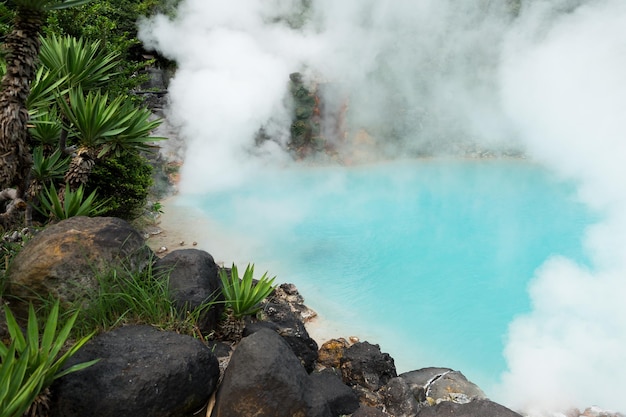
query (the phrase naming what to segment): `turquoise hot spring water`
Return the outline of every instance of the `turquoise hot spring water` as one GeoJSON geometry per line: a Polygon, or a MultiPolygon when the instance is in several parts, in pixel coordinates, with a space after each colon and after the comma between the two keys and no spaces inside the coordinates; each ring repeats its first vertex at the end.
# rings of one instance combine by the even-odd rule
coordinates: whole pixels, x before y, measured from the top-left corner
{"type": "MultiPolygon", "coordinates": [[[[577,200],[575,184],[563,182],[541,166],[524,160],[453,160],[425,159],[349,167],[296,167],[260,174],[229,190],[179,198],[178,204],[197,207],[232,240],[245,242],[247,255],[257,266],[257,275],[267,270],[281,282],[294,282],[310,306],[343,337],[354,335],[381,346],[382,351],[392,354],[399,372],[437,365],[459,370],[489,393],[506,367],[503,351],[509,322],[530,309],[527,287],[535,272],[550,256],[562,255],[587,264],[581,243],[587,226],[594,221],[593,214],[577,200]]],[[[219,258],[220,246],[207,249],[219,258]]]]}

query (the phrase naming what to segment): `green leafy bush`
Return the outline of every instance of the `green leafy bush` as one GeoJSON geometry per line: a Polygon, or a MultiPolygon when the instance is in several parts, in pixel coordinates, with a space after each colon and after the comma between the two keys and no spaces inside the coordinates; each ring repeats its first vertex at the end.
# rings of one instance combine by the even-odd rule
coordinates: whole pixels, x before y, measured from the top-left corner
{"type": "Polygon", "coordinates": [[[15,417],[22,416],[40,392],[51,384],[53,380],[93,365],[97,360],[77,364],[65,369],[61,370],[67,359],[73,355],[91,338],[91,334],[80,339],[64,353],[61,353],[67,341],[78,314],[72,315],[57,334],[59,314],[59,303],[57,300],[49,313],[40,338],[40,333],[37,316],[31,303],[29,310],[27,329],[25,336],[9,308],[5,306],[5,313],[7,324],[11,339],[9,347],[0,342],[0,358],[2,363],[0,367],[0,417],[15,417]]]}
{"type": "Polygon", "coordinates": [[[273,283],[276,277],[269,278],[266,273],[255,283],[253,278],[254,272],[254,265],[248,265],[242,278],[239,277],[237,268],[233,263],[230,276],[224,268],[219,271],[219,275],[222,283],[222,290],[226,303],[226,307],[232,309],[234,318],[240,318],[249,315],[256,314],[259,310],[259,306],[260,302],[272,293],[274,289],[273,283]]]}
{"type": "Polygon", "coordinates": [[[108,201],[104,204],[102,215],[118,217],[127,220],[133,220],[142,214],[152,183],[152,167],[145,157],[135,152],[126,152],[118,156],[113,154],[97,163],[92,172],[87,187],[87,191],[97,189],[100,196],[108,201]]]}

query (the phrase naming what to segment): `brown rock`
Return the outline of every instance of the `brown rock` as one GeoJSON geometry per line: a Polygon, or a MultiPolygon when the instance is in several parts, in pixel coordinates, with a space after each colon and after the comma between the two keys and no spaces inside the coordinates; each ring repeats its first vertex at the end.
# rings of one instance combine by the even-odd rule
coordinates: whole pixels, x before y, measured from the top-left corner
{"type": "Polygon", "coordinates": [[[7,286],[6,297],[10,299],[12,307],[21,311],[24,304],[20,301],[31,301],[36,304],[40,298],[53,297],[65,301],[74,301],[84,296],[98,285],[98,275],[114,269],[119,273],[141,271],[150,262],[152,251],[146,246],[142,235],[127,222],[117,218],[104,218],[74,217],[48,227],[29,241],[14,259],[7,272],[7,286]]]}
{"type": "Polygon", "coordinates": [[[318,363],[324,367],[333,368],[339,368],[341,364],[341,358],[343,357],[345,349],[349,347],[348,343],[345,339],[341,338],[342,339],[332,339],[324,343],[320,348],[318,352],[318,363]]]}

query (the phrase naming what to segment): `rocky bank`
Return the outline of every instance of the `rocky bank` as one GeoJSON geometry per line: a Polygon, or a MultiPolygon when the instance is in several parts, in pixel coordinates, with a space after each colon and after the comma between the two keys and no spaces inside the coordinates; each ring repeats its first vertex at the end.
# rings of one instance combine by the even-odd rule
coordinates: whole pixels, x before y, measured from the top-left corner
{"type": "MultiPolygon", "coordinates": [[[[332,339],[319,346],[308,334],[305,322],[315,314],[304,305],[304,299],[292,284],[281,284],[263,303],[261,315],[246,321],[242,340],[233,342],[212,337],[222,318],[222,304],[214,304],[201,321],[196,338],[141,325],[125,326],[98,335],[80,349],[67,365],[94,359],[101,360],[90,368],[59,378],[51,388],[50,417],[90,416],[215,416],[304,416],[308,417],[355,416],[520,416],[515,412],[489,400],[479,387],[466,379],[460,371],[444,368],[424,368],[398,375],[392,357],[370,342],[332,339]]],[[[160,259],[147,248],[138,231],[121,219],[76,217],[49,227],[29,241],[15,259],[7,272],[7,295],[11,308],[21,312],[25,301],[39,302],[34,290],[40,295],[53,294],[63,300],[75,300],[98,284],[94,274],[105,268],[138,272],[149,265],[155,271],[165,271],[176,303],[180,308],[200,303],[212,297],[221,286],[214,258],[205,251],[194,249],[175,250],[160,259]]]]}

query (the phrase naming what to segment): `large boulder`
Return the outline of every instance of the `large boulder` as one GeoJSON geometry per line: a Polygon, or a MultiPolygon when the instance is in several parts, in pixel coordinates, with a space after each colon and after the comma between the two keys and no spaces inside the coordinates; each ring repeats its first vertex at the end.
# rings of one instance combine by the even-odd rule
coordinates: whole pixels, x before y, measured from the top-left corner
{"type": "Polygon", "coordinates": [[[233,354],[218,391],[212,417],[246,417],[251,416],[264,417],[332,417],[329,405],[313,395],[311,380],[306,371],[283,338],[273,330],[262,328],[241,340],[233,354]]]}
{"type": "Polygon", "coordinates": [[[127,326],[97,336],[79,350],[68,362],[68,366],[95,359],[101,359],[95,365],[78,372],[68,374],[55,382],[52,387],[53,398],[50,415],[60,417],[175,417],[192,415],[203,408],[216,388],[219,377],[218,361],[209,348],[197,339],[171,332],[160,331],[150,326],[127,326]]]}
{"type": "Polygon", "coordinates": [[[486,399],[484,392],[475,384],[470,381],[460,372],[447,368],[443,368],[429,367],[401,374],[400,377],[406,381],[416,399],[421,402],[437,403],[443,401],[450,401],[460,403],[466,403],[478,399],[486,399]]]}
{"type": "Polygon", "coordinates": [[[195,308],[208,301],[214,300],[218,301],[200,318],[199,325],[201,331],[206,332],[217,330],[224,309],[223,298],[221,291],[221,283],[218,273],[218,267],[210,254],[204,251],[195,249],[175,250],[154,263],[154,270],[161,275],[169,275],[169,287],[177,308],[182,312],[195,308]]]}
{"type": "Polygon", "coordinates": [[[419,417],[447,417],[451,416],[458,417],[521,417],[521,415],[501,405],[488,400],[483,399],[469,402],[465,404],[460,404],[448,401],[441,402],[441,403],[431,407],[423,407],[417,415],[419,417]]]}
{"type": "Polygon", "coordinates": [[[7,272],[7,287],[5,295],[17,304],[21,301],[31,301],[36,304],[41,298],[53,297],[65,301],[72,301],[82,298],[98,286],[98,275],[114,269],[121,273],[128,271],[132,273],[141,271],[151,262],[152,252],[145,244],[143,236],[127,222],[118,218],[105,218],[73,217],[48,227],[29,241],[13,260],[7,272]]]}

